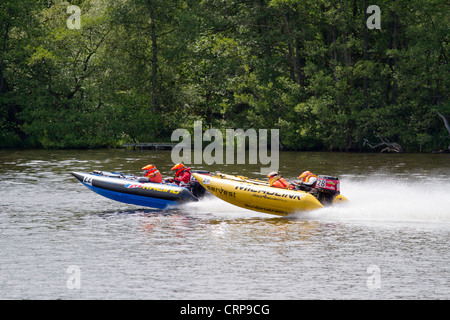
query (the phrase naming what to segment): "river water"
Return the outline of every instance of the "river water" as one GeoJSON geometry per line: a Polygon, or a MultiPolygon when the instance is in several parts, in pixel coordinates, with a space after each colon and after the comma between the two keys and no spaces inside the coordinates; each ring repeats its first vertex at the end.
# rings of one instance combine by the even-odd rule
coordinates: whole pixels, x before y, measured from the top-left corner
{"type": "MultiPolygon", "coordinates": [[[[168,211],[153,210],[115,202],[93,193],[69,175],[71,171],[91,171],[96,169],[141,174],[140,168],[149,163],[157,165],[163,175],[171,175],[170,151],[90,150],[82,151],[0,150],[0,299],[268,299],[283,300],[306,299],[450,299],[449,245],[450,223],[450,154],[367,154],[283,152],[280,156],[280,173],[289,180],[295,179],[302,170],[341,177],[341,193],[351,200],[348,204],[304,214],[298,213],[284,218],[237,208],[213,197],[168,211]]],[[[259,177],[260,165],[211,165],[192,168],[259,177]]]]}

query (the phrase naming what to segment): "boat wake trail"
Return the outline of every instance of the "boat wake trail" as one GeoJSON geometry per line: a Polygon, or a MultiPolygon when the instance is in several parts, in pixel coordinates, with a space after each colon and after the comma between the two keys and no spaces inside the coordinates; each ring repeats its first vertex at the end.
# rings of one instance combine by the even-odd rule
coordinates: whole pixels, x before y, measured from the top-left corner
{"type": "Polygon", "coordinates": [[[450,186],[450,181],[446,181],[441,179],[430,179],[430,181],[405,180],[374,176],[363,180],[352,178],[347,178],[341,179],[341,191],[350,201],[342,205],[323,209],[320,214],[329,217],[334,217],[345,220],[401,221],[408,221],[415,222],[417,221],[450,223],[450,198],[449,194],[450,186]]]}
{"type": "Polygon", "coordinates": [[[250,210],[244,209],[226,202],[222,200],[211,195],[204,198],[198,202],[187,203],[182,206],[182,210],[190,214],[201,215],[211,214],[216,217],[229,218],[237,218],[260,217],[266,217],[270,215],[250,210]]]}
{"type": "MultiPolygon", "coordinates": [[[[450,189],[450,181],[442,179],[430,179],[430,181],[423,181],[375,176],[364,178],[347,176],[341,179],[341,193],[350,200],[335,206],[311,211],[291,214],[287,218],[314,220],[363,221],[386,222],[421,222],[442,223],[450,225],[450,197],[448,193],[450,189]]],[[[284,217],[247,210],[233,205],[212,196],[207,197],[201,201],[182,205],[183,211],[196,216],[209,215],[220,218],[232,219],[251,218],[277,218],[284,219],[284,217]]]]}

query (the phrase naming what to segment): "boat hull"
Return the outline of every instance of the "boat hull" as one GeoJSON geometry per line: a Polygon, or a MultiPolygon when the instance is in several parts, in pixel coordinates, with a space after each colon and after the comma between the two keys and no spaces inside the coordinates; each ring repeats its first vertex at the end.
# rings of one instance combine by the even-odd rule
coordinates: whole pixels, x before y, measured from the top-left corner
{"type": "Polygon", "coordinates": [[[100,195],[110,199],[124,203],[158,209],[165,209],[171,206],[175,206],[185,202],[198,201],[198,198],[194,196],[191,192],[185,188],[176,186],[156,183],[143,183],[133,180],[125,178],[104,176],[100,174],[79,172],[72,172],[73,176],[89,189],[100,195]]]}
{"type": "Polygon", "coordinates": [[[248,183],[237,177],[231,178],[234,176],[226,175],[207,176],[193,173],[196,180],[207,190],[217,197],[232,204],[247,209],[272,214],[284,216],[296,212],[316,210],[324,206],[313,196],[307,192],[276,188],[268,186],[265,182],[258,183],[248,183]]]}

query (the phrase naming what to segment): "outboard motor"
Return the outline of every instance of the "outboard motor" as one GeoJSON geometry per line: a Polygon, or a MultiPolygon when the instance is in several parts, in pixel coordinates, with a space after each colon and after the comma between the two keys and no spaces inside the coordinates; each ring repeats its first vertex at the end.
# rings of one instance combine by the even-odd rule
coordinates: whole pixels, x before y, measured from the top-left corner
{"type": "Polygon", "coordinates": [[[340,194],[340,183],[339,178],[335,177],[323,176],[319,175],[316,183],[314,188],[317,193],[317,199],[324,205],[331,205],[335,197],[340,194]]]}
{"type": "MultiPolygon", "coordinates": [[[[193,175],[191,175],[191,179],[189,182],[189,188],[191,192],[195,197],[200,198],[204,196],[206,191],[206,189],[197,181],[193,175]]],[[[190,172],[211,176],[211,174],[209,171],[195,170],[190,172]]]]}

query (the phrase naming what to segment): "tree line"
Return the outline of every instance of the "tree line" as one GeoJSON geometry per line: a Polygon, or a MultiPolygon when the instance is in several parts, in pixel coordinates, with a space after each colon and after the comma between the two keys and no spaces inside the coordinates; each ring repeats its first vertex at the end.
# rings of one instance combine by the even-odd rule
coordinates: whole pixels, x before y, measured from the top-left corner
{"type": "Polygon", "coordinates": [[[194,121],[201,120],[205,128],[280,129],[280,144],[287,150],[328,150],[351,151],[371,150],[366,143],[395,142],[408,152],[442,150],[450,145],[450,133],[444,124],[450,115],[449,93],[449,3],[442,0],[356,0],[72,0],[1,0],[0,5],[0,147],[93,148],[116,146],[126,142],[147,142],[170,141],[171,134],[177,127],[192,130],[194,121]],[[379,28],[368,28],[369,4],[380,8],[379,28]],[[79,7],[79,16],[73,15],[68,6],[79,7]]]}

